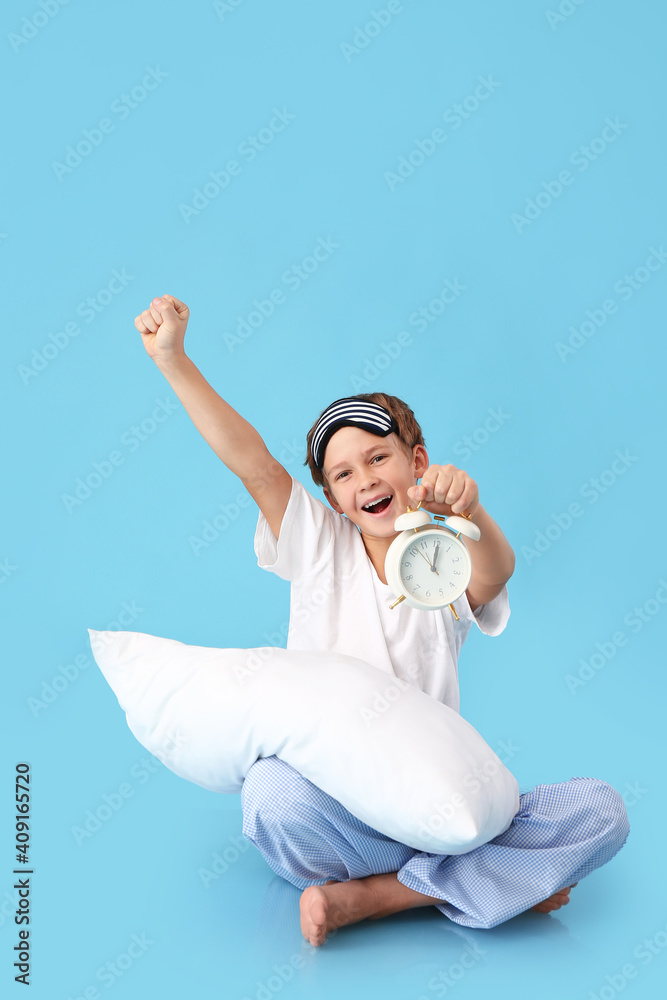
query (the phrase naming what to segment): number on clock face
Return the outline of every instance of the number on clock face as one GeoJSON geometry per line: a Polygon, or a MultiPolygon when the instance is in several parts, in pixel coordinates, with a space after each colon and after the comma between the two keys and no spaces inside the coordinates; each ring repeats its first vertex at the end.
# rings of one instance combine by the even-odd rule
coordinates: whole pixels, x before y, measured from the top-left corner
{"type": "Polygon", "coordinates": [[[422,601],[438,605],[448,603],[451,594],[459,590],[467,568],[467,561],[456,541],[438,533],[428,533],[425,538],[417,539],[405,550],[400,563],[400,575],[405,593],[422,601]]]}

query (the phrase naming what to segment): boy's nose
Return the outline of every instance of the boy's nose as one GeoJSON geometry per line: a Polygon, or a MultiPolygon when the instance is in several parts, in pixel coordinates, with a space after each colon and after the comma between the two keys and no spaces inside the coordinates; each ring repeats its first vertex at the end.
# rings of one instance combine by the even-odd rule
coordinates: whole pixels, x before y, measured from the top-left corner
{"type": "Polygon", "coordinates": [[[360,490],[363,492],[368,493],[375,487],[379,480],[379,477],[373,472],[369,471],[361,480],[360,490]]]}

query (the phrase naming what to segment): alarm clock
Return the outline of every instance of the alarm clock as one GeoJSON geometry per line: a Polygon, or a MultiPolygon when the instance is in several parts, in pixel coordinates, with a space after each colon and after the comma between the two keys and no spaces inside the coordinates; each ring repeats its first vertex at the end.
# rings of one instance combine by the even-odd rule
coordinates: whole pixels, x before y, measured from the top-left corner
{"type": "Polygon", "coordinates": [[[399,598],[389,606],[393,608],[404,600],[409,606],[422,610],[438,610],[448,605],[456,620],[460,620],[452,603],[465,592],[471,578],[472,566],[470,554],[461,534],[478,541],[481,530],[463,516],[455,515],[446,516],[432,515],[422,509],[420,501],[414,510],[410,507],[394,521],[395,531],[401,531],[388,548],[385,559],[385,572],[388,585],[399,598]]]}

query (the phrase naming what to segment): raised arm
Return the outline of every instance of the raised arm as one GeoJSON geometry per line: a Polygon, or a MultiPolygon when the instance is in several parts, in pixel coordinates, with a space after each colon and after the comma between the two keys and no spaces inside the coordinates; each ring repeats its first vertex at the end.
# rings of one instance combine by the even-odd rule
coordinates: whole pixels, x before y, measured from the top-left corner
{"type": "Polygon", "coordinates": [[[135,326],[141,335],[145,349],[181,401],[198,430],[221,460],[243,483],[262,511],[275,536],[279,536],[280,527],[292,487],[292,477],[271,454],[256,429],[225,401],[221,398],[186,354],[183,345],[189,314],[188,306],[173,296],[167,295],[152,300],[150,307],[134,319],[135,326]]]}

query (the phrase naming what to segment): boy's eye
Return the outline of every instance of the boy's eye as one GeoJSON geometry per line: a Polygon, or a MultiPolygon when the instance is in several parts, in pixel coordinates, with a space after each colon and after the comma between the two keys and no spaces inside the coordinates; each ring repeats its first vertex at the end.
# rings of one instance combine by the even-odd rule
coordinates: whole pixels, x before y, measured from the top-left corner
{"type": "MultiPolygon", "coordinates": [[[[385,455],[376,455],[378,456],[374,456],[371,460],[371,463],[379,459],[385,458],[387,456],[385,455]]],[[[350,473],[346,472],[341,472],[335,478],[337,482],[337,480],[350,473]]]]}

